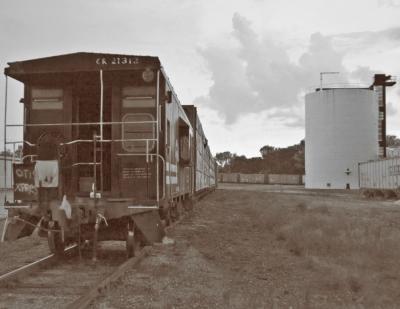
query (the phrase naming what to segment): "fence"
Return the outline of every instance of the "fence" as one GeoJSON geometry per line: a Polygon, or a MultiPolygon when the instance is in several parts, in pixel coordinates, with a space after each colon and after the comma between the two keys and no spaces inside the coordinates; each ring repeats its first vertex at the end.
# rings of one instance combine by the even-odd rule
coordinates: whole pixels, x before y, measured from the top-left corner
{"type": "Polygon", "coordinates": [[[365,162],[359,164],[359,176],[360,188],[366,188],[370,189],[374,188],[381,189],[395,189],[400,187],[400,158],[389,158],[380,160],[365,162]]]}
{"type": "Polygon", "coordinates": [[[304,175],[279,174],[255,174],[233,173],[218,173],[218,181],[222,183],[242,183],[265,184],[281,184],[296,185],[300,185],[304,184],[304,175]]]}

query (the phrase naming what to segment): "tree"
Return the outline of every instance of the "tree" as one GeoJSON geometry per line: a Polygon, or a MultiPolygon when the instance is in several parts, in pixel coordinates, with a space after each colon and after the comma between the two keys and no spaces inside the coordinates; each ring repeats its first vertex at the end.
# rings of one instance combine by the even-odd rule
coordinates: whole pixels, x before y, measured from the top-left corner
{"type": "Polygon", "coordinates": [[[265,158],[266,158],[267,155],[277,150],[278,149],[272,146],[266,145],[264,146],[259,150],[261,154],[262,157],[265,158]]]}
{"type": "Polygon", "coordinates": [[[7,157],[12,157],[13,155],[12,151],[10,149],[6,149],[6,152],[2,151],[0,153],[0,157],[9,156],[7,157]]]}
{"type": "Polygon", "coordinates": [[[255,174],[260,173],[283,174],[304,174],[304,155],[305,143],[303,139],[297,144],[283,148],[274,147],[269,145],[264,146],[259,150],[263,157],[247,158],[242,155],[233,154],[228,151],[219,153],[216,154],[216,159],[219,165],[219,171],[222,172],[246,173],[255,174]]]}
{"type": "Polygon", "coordinates": [[[227,165],[229,165],[233,157],[233,154],[228,151],[224,151],[226,152],[217,153],[215,157],[216,160],[219,166],[224,167],[227,165]]]}
{"type": "Polygon", "coordinates": [[[394,135],[387,135],[386,137],[386,141],[387,147],[400,147],[400,139],[398,138],[394,135]]]}
{"type": "Polygon", "coordinates": [[[21,158],[23,154],[23,149],[22,145],[19,145],[17,149],[15,151],[15,155],[17,158],[21,158]]]}

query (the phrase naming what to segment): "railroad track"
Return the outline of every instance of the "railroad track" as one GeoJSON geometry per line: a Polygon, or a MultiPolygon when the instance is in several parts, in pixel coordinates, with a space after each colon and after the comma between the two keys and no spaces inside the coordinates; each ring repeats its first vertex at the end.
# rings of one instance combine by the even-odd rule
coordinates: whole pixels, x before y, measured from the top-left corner
{"type": "MultiPolygon", "coordinates": [[[[8,272],[0,275],[0,288],[7,285],[12,282],[20,279],[42,268],[47,268],[57,262],[57,257],[53,254],[51,254],[38,260],[34,262],[30,263],[8,272]]],[[[66,257],[73,255],[77,248],[76,244],[66,248],[65,251],[66,257]]]]}
{"type": "MultiPolygon", "coordinates": [[[[7,308],[27,308],[31,309],[40,308],[60,308],[77,309],[89,307],[90,303],[106,290],[126,272],[137,264],[150,253],[151,247],[145,247],[133,258],[126,260],[125,247],[125,242],[109,242],[108,246],[103,242],[99,244],[98,259],[97,263],[91,262],[91,251],[81,259],[77,256],[78,252],[76,244],[66,249],[66,259],[59,259],[53,254],[0,276],[0,309],[7,308]]],[[[166,232],[174,227],[189,214],[184,212],[179,219],[166,228],[166,232]]],[[[195,200],[200,200],[203,196],[195,200]]]]}
{"type": "Polygon", "coordinates": [[[0,309],[7,308],[80,308],[85,308],[101,293],[106,289],[122,275],[136,264],[148,254],[150,248],[146,247],[139,252],[136,257],[126,260],[124,242],[112,242],[108,244],[102,244],[98,251],[98,260],[95,264],[90,260],[90,255],[81,259],[76,254],[76,246],[68,248],[67,253],[69,257],[61,260],[51,255],[0,276],[0,309]]]}

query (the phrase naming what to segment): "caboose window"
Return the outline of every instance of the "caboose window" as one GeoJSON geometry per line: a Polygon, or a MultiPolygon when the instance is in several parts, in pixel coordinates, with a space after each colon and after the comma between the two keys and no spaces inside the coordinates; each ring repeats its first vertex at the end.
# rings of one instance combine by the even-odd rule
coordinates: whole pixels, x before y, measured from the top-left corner
{"type": "Polygon", "coordinates": [[[156,106],[155,95],[155,91],[154,87],[124,87],[122,90],[122,104],[123,108],[150,108],[156,106]]]}
{"type": "Polygon", "coordinates": [[[63,89],[48,89],[32,88],[32,110],[63,110],[63,89]]]}
{"type": "Polygon", "coordinates": [[[128,152],[141,153],[146,153],[146,147],[148,152],[150,152],[154,149],[155,143],[156,134],[154,117],[150,114],[144,113],[127,114],[123,117],[122,121],[123,123],[122,127],[123,149],[128,152]]]}
{"type": "Polygon", "coordinates": [[[123,98],[123,107],[126,108],[138,108],[155,107],[155,99],[152,97],[136,97],[128,96],[123,98]]]}

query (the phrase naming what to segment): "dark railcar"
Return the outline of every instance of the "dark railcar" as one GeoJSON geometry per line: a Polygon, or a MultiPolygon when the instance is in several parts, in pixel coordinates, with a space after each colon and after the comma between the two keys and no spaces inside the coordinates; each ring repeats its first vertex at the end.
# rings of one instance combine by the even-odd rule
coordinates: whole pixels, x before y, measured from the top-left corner
{"type": "Polygon", "coordinates": [[[205,135],[197,112],[197,108],[193,105],[182,105],[185,111],[194,130],[193,151],[194,172],[195,172],[193,181],[194,183],[194,190],[196,194],[198,194],[208,190],[216,187],[217,183],[217,174],[216,162],[211,153],[208,143],[208,141],[205,135]]]}
{"type": "Polygon", "coordinates": [[[186,109],[195,113],[188,116],[179,102],[157,57],[88,53],[75,53],[64,55],[10,63],[5,70],[6,75],[24,83],[24,124],[23,159],[14,165],[14,201],[7,201],[9,218],[3,239],[13,239],[31,234],[35,227],[39,225],[42,235],[45,230],[53,252],[61,251],[67,242],[90,240],[127,240],[128,255],[133,255],[135,246],[158,241],[164,236],[163,226],[178,217],[185,207],[190,207],[193,193],[215,186],[215,165],[194,107],[186,109]]]}

